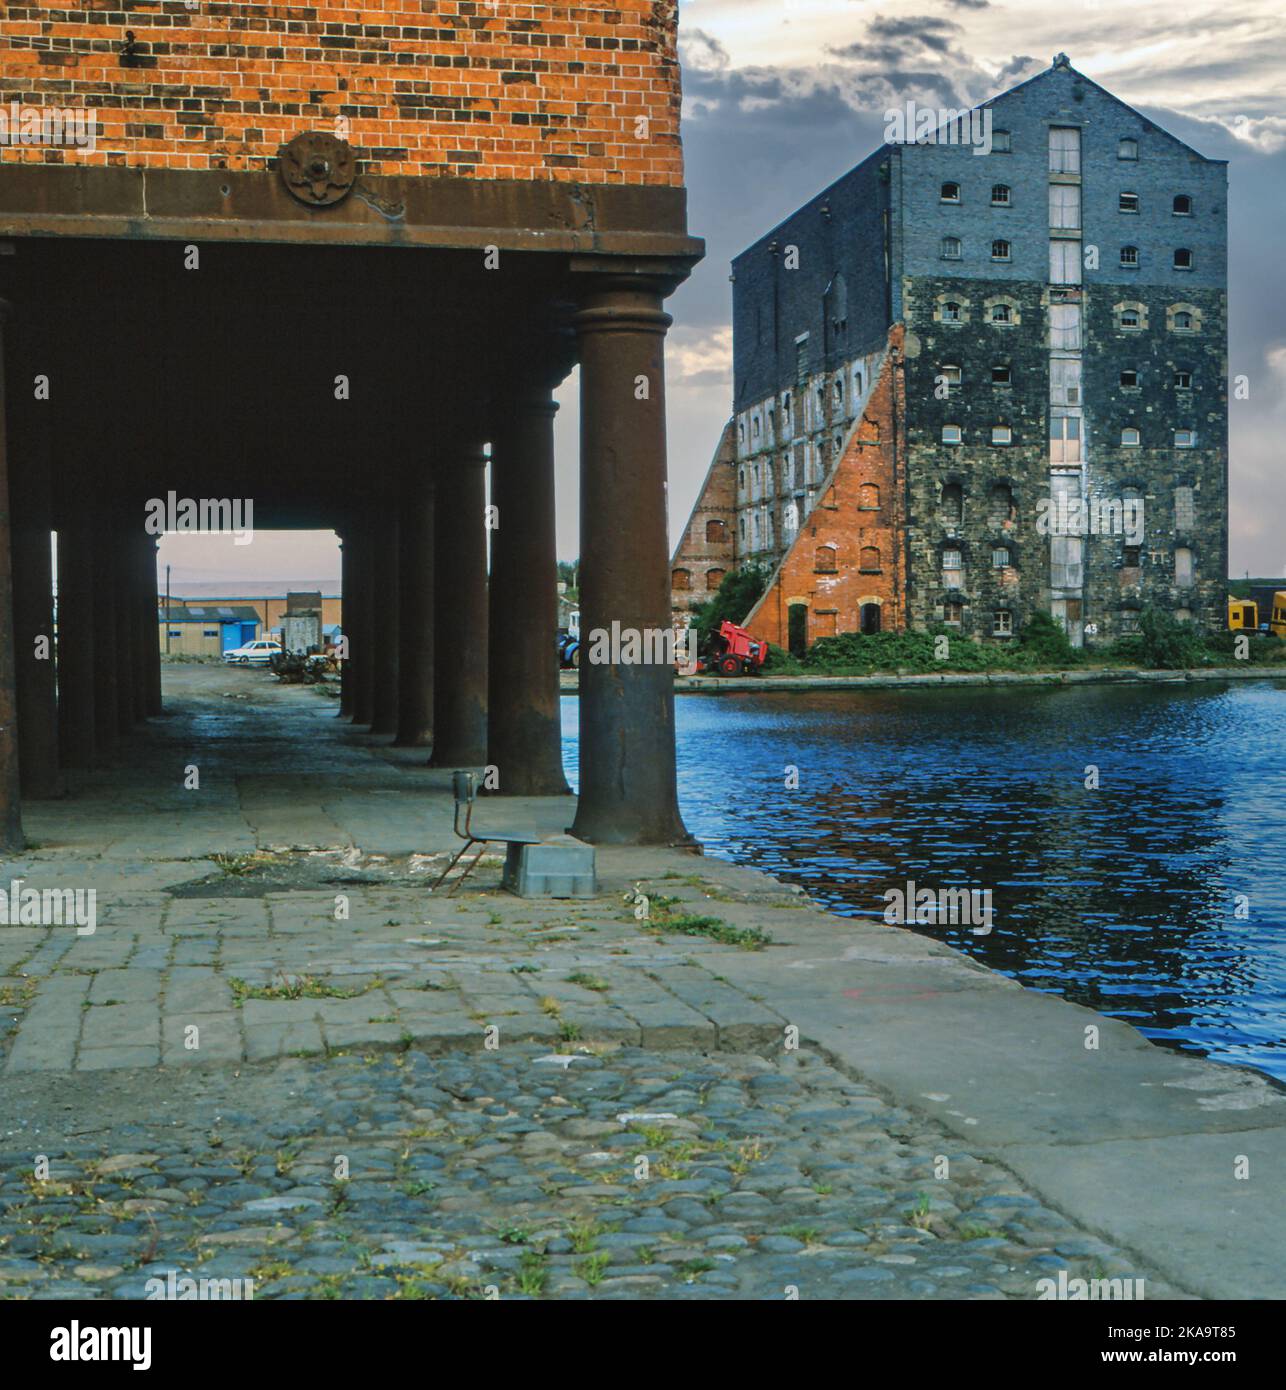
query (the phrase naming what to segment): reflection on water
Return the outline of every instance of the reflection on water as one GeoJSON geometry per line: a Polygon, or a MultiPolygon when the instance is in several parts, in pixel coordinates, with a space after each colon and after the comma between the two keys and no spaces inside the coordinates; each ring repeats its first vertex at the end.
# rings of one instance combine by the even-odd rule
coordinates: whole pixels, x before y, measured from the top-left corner
{"type": "MultiPolygon", "coordinates": [[[[905,886],[992,889],[995,921],[990,936],[947,924],[919,928],[1024,983],[1129,1021],[1156,1042],[1252,1066],[1286,1081],[1286,748],[1286,681],[1245,685],[1083,687],[1057,690],[987,689],[678,697],[680,802],[687,825],[713,854],[755,866],[800,884],[837,914],[883,920],[885,889],[905,886]],[[1085,788],[1089,766],[1098,767],[1098,790],[1085,788]],[[799,790],[785,789],[790,766],[798,768],[799,790]]],[[[564,755],[570,777],[576,774],[576,703],[564,699],[564,755]]]]}

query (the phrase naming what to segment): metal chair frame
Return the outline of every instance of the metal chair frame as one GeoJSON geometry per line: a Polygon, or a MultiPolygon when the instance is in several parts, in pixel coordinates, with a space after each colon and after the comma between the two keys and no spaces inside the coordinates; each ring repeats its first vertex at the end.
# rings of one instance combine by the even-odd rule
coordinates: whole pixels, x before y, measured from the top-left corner
{"type": "Polygon", "coordinates": [[[447,896],[452,895],[481,859],[487,843],[539,843],[526,836],[498,833],[474,835],[471,829],[471,818],[476,795],[476,778],[474,772],[456,771],[453,775],[453,789],[455,800],[453,823],[454,834],[465,842],[429,889],[430,894],[436,892],[451,872],[475,844],[479,846],[477,852],[452,884],[447,896]],[[459,827],[461,804],[465,806],[464,830],[459,827]]]}

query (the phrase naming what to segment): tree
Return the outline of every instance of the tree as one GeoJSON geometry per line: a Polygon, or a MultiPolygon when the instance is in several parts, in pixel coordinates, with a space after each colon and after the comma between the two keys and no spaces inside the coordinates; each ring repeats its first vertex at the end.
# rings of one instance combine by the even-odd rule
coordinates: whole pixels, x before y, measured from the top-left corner
{"type": "Polygon", "coordinates": [[[739,625],[743,623],[765,590],[772,571],[767,566],[752,563],[727,573],[713,597],[692,609],[692,625],[697,629],[701,643],[726,620],[739,625]]]}

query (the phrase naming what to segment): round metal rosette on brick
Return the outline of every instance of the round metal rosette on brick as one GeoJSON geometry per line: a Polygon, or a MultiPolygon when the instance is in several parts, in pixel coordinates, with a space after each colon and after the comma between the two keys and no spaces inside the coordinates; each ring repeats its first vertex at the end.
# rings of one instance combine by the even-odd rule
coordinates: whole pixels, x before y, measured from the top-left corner
{"type": "Polygon", "coordinates": [[[341,201],[350,191],[356,178],[357,166],[354,152],[347,142],[326,132],[301,132],[279,151],[279,168],[287,190],[298,200],[310,206],[327,206],[341,201]]]}

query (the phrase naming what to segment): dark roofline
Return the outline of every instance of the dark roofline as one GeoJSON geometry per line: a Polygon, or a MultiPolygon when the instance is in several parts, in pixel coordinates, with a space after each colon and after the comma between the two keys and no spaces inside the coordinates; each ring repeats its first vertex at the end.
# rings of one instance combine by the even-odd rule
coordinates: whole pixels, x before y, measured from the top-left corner
{"type": "Polygon", "coordinates": [[[839,176],[808,200],[797,207],[768,231],[731,259],[731,264],[735,269],[736,263],[769,240],[789,222],[816,203],[824,199],[843,183],[874,160],[887,157],[898,145],[881,144],[868,156],[839,176]]]}
{"type": "MultiPolygon", "coordinates": [[[[1011,87],[968,108],[959,108],[963,112],[986,109],[1037,81],[1044,80],[1062,66],[1134,116],[1150,125],[1193,155],[1209,164],[1227,166],[1229,161],[1205,156],[1174,134],[1068,63],[1055,63],[1011,87]]],[[[883,144],[777,223],[771,229],[734,256],[730,263],[735,271],[738,262],[768,241],[791,221],[814,204],[826,198],[833,190],[871,162],[912,141],[883,144]]]]}

